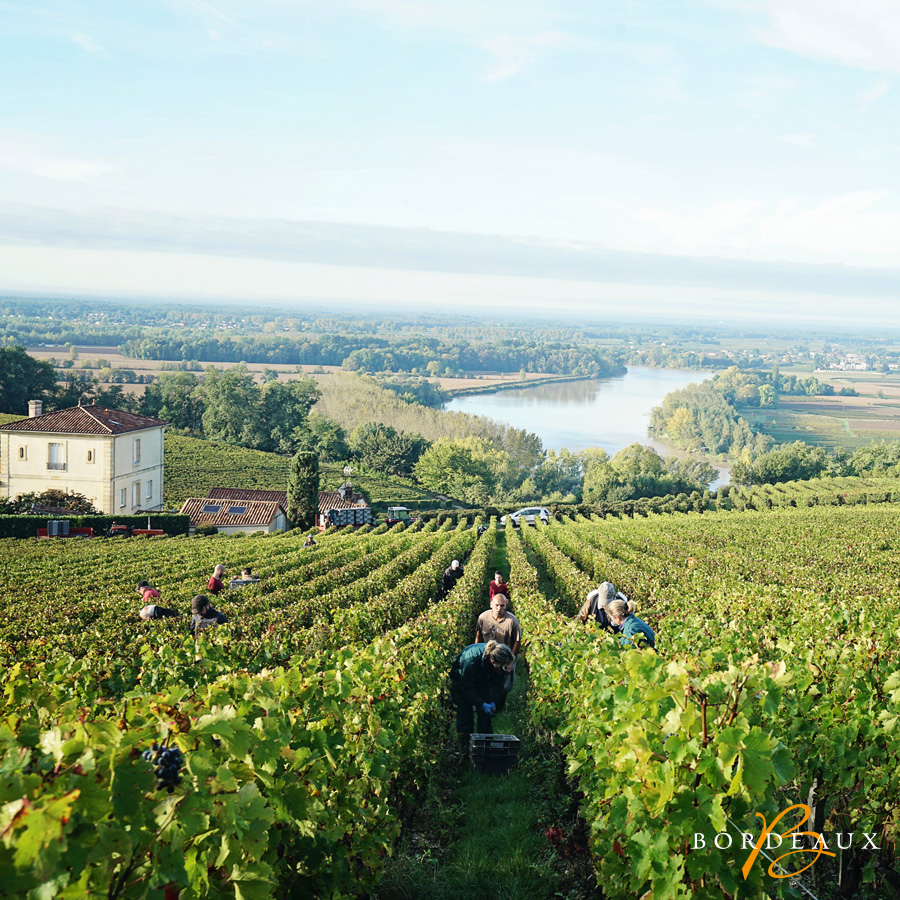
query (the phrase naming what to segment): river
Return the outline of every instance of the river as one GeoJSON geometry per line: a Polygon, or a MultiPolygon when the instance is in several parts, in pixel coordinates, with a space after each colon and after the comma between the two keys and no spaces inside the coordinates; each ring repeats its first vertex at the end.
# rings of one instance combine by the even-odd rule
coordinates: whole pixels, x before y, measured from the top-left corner
{"type": "MultiPolygon", "coordinates": [[[[704,380],[711,376],[711,372],[657,368],[632,367],[621,377],[557,383],[454,398],[445,408],[489,417],[532,432],[540,437],[545,449],[566,449],[576,451],[590,447],[601,447],[611,455],[635,442],[651,445],[662,454],[686,455],[672,447],[647,436],[651,409],[660,404],[667,393],[704,380]]],[[[721,475],[712,488],[727,484],[729,479],[728,468],[714,464],[721,475]]]]}

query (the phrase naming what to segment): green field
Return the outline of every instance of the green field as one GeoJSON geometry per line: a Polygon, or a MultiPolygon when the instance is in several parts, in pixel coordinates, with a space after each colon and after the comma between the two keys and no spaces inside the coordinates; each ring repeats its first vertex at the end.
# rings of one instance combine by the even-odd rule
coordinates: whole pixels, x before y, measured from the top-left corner
{"type": "MultiPolygon", "coordinates": [[[[165,465],[164,502],[167,507],[177,508],[189,497],[203,497],[211,487],[229,487],[268,490],[286,490],[290,460],[285,456],[168,433],[165,437],[165,465]]],[[[374,505],[400,504],[431,507],[436,504],[435,496],[406,480],[383,475],[353,472],[350,479],[355,486],[365,491],[374,505]]],[[[320,470],[321,490],[335,490],[346,481],[342,464],[323,463],[320,470]]]]}

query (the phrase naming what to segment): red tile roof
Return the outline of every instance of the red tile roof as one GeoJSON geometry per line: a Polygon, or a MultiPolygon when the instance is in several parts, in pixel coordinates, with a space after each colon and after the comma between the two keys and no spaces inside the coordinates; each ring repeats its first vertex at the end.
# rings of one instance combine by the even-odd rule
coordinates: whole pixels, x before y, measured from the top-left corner
{"type": "MultiPolygon", "coordinates": [[[[208,490],[207,499],[226,499],[246,501],[275,501],[281,503],[284,508],[287,503],[287,491],[240,489],[221,487],[215,487],[208,490]]],[[[325,491],[320,491],[318,497],[318,504],[319,512],[324,514],[333,509],[359,508],[369,506],[362,494],[352,494],[350,500],[342,499],[339,492],[325,491]]]]}
{"type": "Polygon", "coordinates": [[[267,526],[272,524],[279,512],[283,512],[282,504],[271,501],[252,501],[229,497],[227,498],[190,498],[184,502],[180,513],[189,515],[191,525],[211,524],[216,526],[245,525],[254,525],[267,526]],[[238,514],[229,514],[228,509],[236,506],[245,508],[245,512],[238,514]],[[202,511],[207,506],[220,506],[219,511],[215,513],[202,511]]]}
{"type": "Polygon", "coordinates": [[[318,497],[318,502],[319,512],[324,514],[333,509],[363,508],[369,506],[362,495],[352,494],[350,500],[344,500],[341,496],[339,492],[320,491],[318,497]]]}
{"type": "Polygon", "coordinates": [[[62,434],[81,434],[116,435],[149,428],[167,425],[166,421],[94,405],[84,407],[80,406],[68,408],[44,415],[26,418],[0,427],[0,430],[24,432],[44,432],[62,434]]]}
{"type": "Polygon", "coordinates": [[[212,487],[208,492],[206,496],[211,499],[218,498],[247,501],[274,501],[286,506],[287,502],[287,491],[246,489],[222,487],[212,487]]]}

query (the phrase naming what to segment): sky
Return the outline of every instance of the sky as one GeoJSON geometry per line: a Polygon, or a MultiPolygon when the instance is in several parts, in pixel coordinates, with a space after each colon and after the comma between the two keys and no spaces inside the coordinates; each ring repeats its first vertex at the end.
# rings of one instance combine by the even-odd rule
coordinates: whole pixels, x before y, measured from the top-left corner
{"type": "Polygon", "coordinates": [[[886,324],[900,296],[900,4],[894,0],[264,0],[0,0],[0,291],[313,303],[338,301],[428,309],[568,310],[592,315],[755,317],[768,320],[886,324]]]}

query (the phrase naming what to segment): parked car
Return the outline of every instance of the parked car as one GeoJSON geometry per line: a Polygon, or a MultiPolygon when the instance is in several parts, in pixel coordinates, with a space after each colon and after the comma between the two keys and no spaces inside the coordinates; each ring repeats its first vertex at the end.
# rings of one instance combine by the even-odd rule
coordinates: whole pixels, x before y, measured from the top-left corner
{"type": "Polygon", "coordinates": [[[550,513],[548,509],[541,507],[527,507],[503,516],[500,521],[504,526],[508,523],[517,528],[523,520],[529,525],[535,525],[536,519],[540,519],[543,524],[549,523],[550,513]]]}

